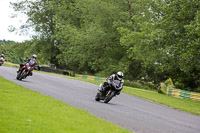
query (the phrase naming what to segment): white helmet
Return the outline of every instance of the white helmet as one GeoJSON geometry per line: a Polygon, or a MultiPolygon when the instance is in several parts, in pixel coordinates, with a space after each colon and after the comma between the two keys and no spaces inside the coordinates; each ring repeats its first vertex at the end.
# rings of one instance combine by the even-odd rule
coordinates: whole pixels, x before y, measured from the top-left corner
{"type": "Polygon", "coordinates": [[[120,70],[118,73],[117,71],[117,75],[116,73],[118,79],[121,80],[122,80],[123,76],[123,74],[120,70]]]}
{"type": "Polygon", "coordinates": [[[37,56],[37,55],[34,54],[32,57],[33,58],[35,58],[36,60],[37,56]]]}

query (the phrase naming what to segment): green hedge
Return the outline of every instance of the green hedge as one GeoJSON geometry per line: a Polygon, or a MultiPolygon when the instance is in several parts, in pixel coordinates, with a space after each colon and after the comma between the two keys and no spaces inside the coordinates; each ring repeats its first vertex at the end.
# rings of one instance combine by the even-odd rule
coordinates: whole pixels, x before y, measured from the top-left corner
{"type": "Polygon", "coordinates": [[[125,80],[125,81],[124,85],[127,86],[137,88],[149,90],[156,90],[157,92],[158,88],[158,87],[152,83],[150,83],[139,81],[133,81],[125,80]]]}

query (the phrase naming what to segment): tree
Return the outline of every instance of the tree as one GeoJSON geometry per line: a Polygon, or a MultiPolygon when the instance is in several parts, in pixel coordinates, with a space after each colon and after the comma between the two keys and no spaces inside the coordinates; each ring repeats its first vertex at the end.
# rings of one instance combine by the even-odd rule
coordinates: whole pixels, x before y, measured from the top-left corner
{"type": "MultiPolygon", "coordinates": [[[[92,0],[91,1],[85,0],[80,0],[72,1],[66,0],[56,9],[58,9],[55,16],[55,20],[57,25],[56,29],[56,34],[62,44],[59,47],[62,52],[58,57],[59,60],[68,66],[72,66],[69,68],[76,70],[87,71],[92,73],[96,73],[107,69],[109,70],[118,64],[119,58],[122,58],[124,49],[119,45],[119,39],[120,37],[117,31],[117,27],[113,24],[118,20],[118,13],[120,12],[119,5],[114,5],[113,2],[92,0]],[[65,12],[62,11],[66,8],[65,12]]],[[[113,70],[109,72],[110,74],[113,70]]]]}
{"type": "MultiPolygon", "coordinates": [[[[140,80],[144,78],[147,81],[152,81],[156,84],[171,77],[173,81],[178,88],[186,88],[190,87],[194,90],[199,87],[200,80],[200,64],[199,60],[200,54],[200,45],[199,41],[200,31],[200,26],[199,21],[200,15],[199,11],[200,3],[196,0],[125,0],[38,0],[34,1],[28,0],[12,4],[15,10],[21,12],[25,13],[28,17],[27,25],[21,27],[23,30],[32,25],[37,33],[31,41],[24,43],[28,48],[23,54],[24,56],[32,52],[37,53],[39,57],[40,62],[55,64],[57,68],[69,69],[81,73],[89,73],[104,76],[109,75],[118,71],[123,71],[125,74],[125,78],[133,80],[135,79],[140,80]]],[[[18,49],[17,51],[23,51],[18,49]]],[[[22,49],[23,47],[18,47],[22,49]]]]}
{"type": "Polygon", "coordinates": [[[34,47],[31,49],[37,49],[37,52],[39,56],[39,58],[42,58],[45,62],[49,62],[58,65],[56,58],[57,53],[59,53],[59,51],[55,44],[56,40],[55,36],[54,38],[55,25],[53,20],[54,12],[54,8],[50,0],[39,0],[35,1],[29,0],[25,0],[17,3],[12,3],[12,5],[15,10],[15,11],[20,12],[26,14],[28,18],[27,23],[21,26],[21,30],[23,30],[27,29],[31,27],[34,27],[34,31],[37,33],[34,37],[33,35],[33,40],[32,42],[34,47]]]}
{"type": "Polygon", "coordinates": [[[142,65],[146,74],[158,82],[159,82],[170,77],[174,80],[176,86],[182,88],[190,87],[197,88],[199,83],[199,63],[197,58],[199,57],[198,33],[197,22],[198,17],[199,1],[175,0],[177,1],[172,0],[138,1],[136,0],[134,4],[132,4],[132,9],[136,9],[134,10],[132,19],[134,23],[134,25],[132,29],[125,27],[118,28],[122,34],[121,43],[123,46],[128,48],[127,52],[129,53],[130,58],[134,59],[138,59],[142,61],[142,65]],[[195,27],[195,32],[190,29],[195,27]],[[195,33],[197,34],[190,34],[195,33]]]}

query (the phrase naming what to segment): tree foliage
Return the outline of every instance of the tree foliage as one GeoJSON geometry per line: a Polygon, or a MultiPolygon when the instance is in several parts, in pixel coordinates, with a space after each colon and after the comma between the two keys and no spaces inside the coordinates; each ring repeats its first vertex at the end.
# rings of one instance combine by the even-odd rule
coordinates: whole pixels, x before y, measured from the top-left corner
{"type": "MultiPolygon", "coordinates": [[[[39,55],[38,61],[45,63],[54,63],[58,68],[69,69],[77,72],[94,74],[103,76],[107,76],[112,73],[119,71],[124,71],[126,79],[135,80],[139,80],[143,79],[147,81],[152,81],[156,84],[171,77],[173,81],[178,88],[189,88],[194,90],[200,86],[200,23],[200,4],[199,0],[34,0],[25,0],[20,2],[12,4],[15,11],[25,13],[28,17],[27,24],[21,27],[23,29],[30,27],[34,27],[36,34],[31,41],[22,43],[27,47],[22,56],[24,56],[33,52],[39,55]]],[[[22,48],[21,44],[15,44],[22,48]]]]}

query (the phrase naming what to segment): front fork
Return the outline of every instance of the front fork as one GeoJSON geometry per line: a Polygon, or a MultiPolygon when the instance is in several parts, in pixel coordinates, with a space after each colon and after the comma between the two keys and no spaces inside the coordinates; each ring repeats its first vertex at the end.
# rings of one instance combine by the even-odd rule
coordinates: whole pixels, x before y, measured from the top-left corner
{"type": "Polygon", "coordinates": [[[99,91],[102,92],[103,87],[102,83],[101,83],[98,88],[99,91]]]}
{"type": "Polygon", "coordinates": [[[110,95],[112,91],[110,89],[106,95],[106,97],[110,95]]]}
{"type": "MultiPolygon", "coordinates": [[[[31,72],[27,70],[26,75],[27,75],[31,72]]],[[[26,69],[24,69],[22,73],[26,71],[26,69]]]]}
{"type": "Polygon", "coordinates": [[[25,77],[24,74],[22,78],[26,78],[28,76],[29,72],[27,69],[27,72],[25,68],[21,73],[22,74],[25,72],[26,72],[26,76],[25,77]]]}

